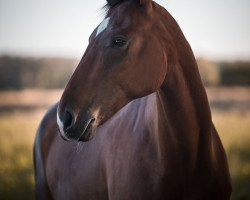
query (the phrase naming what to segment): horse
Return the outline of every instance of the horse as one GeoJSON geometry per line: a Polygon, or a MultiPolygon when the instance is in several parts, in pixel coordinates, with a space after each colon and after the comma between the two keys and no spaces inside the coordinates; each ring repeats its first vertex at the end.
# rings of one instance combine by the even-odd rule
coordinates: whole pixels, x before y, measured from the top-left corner
{"type": "Polygon", "coordinates": [[[151,0],[107,0],[105,19],[101,23],[92,33],[89,39],[89,44],[81,60],[65,88],[60,100],[45,115],[37,131],[34,148],[34,155],[36,190],[36,199],[71,200],[84,199],[91,200],[104,199],[115,200],[224,200],[230,199],[231,189],[230,176],[225,152],[217,132],[213,124],[207,96],[199,74],[197,64],[190,46],[177,23],[167,10],[151,0]]]}

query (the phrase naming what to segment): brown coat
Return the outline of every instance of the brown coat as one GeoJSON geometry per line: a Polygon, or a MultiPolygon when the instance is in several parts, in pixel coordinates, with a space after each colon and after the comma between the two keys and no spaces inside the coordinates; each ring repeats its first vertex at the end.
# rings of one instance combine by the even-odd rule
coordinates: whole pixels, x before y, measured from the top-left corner
{"type": "Polygon", "coordinates": [[[39,128],[34,147],[36,178],[36,193],[37,199],[56,199],[60,200],[89,199],[136,200],[158,199],[175,200],[225,200],[230,198],[231,188],[229,172],[225,153],[218,135],[212,123],[210,110],[206,94],[199,75],[195,58],[189,45],[176,22],[166,10],[157,4],[149,0],[126,0],[113,5],[109,10],[105,18],[109,18],[107,27],[99,34],[97,29],[91,34],[89,46],[66,88],[59,103],[54,106],[45,116],[39,128]]]}

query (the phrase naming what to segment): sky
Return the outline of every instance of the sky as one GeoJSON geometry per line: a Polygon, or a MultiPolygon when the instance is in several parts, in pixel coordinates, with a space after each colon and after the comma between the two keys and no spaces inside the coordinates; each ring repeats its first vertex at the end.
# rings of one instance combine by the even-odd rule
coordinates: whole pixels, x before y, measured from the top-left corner
{"type": "MultiPolygon", "coordinates": [[[[105,0],[74,0],[70,1],[62,0],[0,0],[0,55],[34,56],[38,57],[51,56],[60,56],[80,58],[83,54],[88,44],[88,37],[94,29],[102,20],[105,13],[101,8],[105,5],[105,0]]],[[[241,59],[250,60],[250,0],[160,0],[155,1],[166,8],[173,16],[179,24],[190,44],[196,56],[206,57],[217,60],[237,60],[241,59]]]]}

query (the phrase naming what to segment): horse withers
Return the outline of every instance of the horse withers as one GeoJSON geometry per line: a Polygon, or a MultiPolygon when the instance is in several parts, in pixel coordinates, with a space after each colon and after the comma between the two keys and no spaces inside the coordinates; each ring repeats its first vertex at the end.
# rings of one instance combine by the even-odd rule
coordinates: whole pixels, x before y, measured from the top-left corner
{"type": "Polygon", "coordinates": [[[230,198],[231,189],[230,178],[225,152],[211,119],[211,114],[206,94],[199,75],[197,65],[191,49],[176,21],[172,17],[163,7],[150,0],[108,0],[107,5],[107,15],[101,24],[94,30],[89,39],[89,45],[79,64],[67,85],[59,102],[48,111],[41,123],[35,140],[34,155],[37,199],[56,199],[60,200],[81,199],[93,200],[97,199],[124,200],[166,200],[225,200],[230,198]]]}

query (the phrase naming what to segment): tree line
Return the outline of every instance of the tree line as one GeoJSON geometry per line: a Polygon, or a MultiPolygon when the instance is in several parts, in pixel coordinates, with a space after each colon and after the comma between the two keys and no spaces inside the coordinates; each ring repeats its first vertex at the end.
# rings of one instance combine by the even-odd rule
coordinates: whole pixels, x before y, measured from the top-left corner
{"type": "MultiPolygon", "coordinates": [[[[64,88],[69,79],[73,72],[79,61],[80,60],[75,59],[63,58],[34,58],[14,57],[2,56],[0,59],[0,90],[5,90],[34,89],[53,89],[64,88]]],[[[207,86],[250,86],[250,62],[215,62],[202,58],[198,58],[197,61],[199,69],[203,83],[207,86]]]]}
{"type": "Polygon", "coordinates": [[[40,59],[33,58],[11,57],[4,56],[6,57],[0,57],[0,90],[19,89],[34,88],[50,89],[63,88],[70,77],[74,69],[77,65],[77,59],[57,58],[38,58],[40,59]]]}

